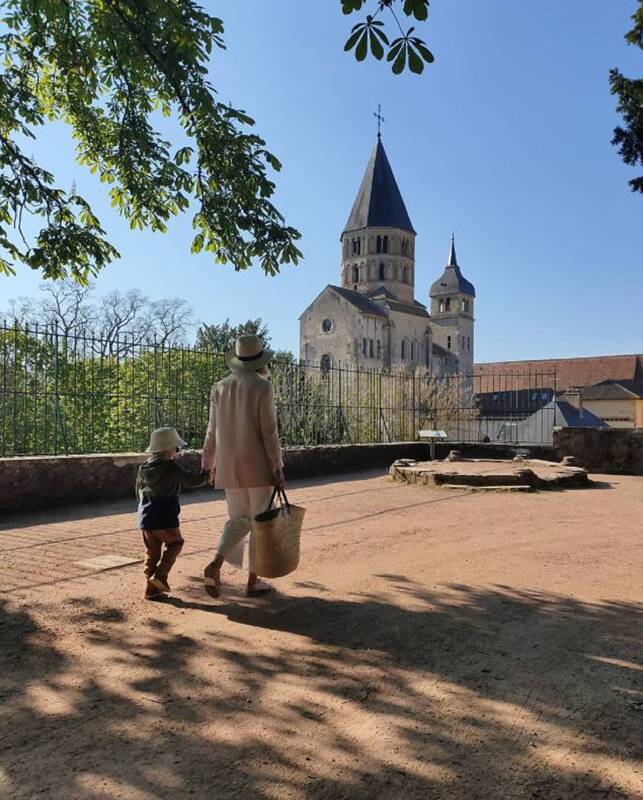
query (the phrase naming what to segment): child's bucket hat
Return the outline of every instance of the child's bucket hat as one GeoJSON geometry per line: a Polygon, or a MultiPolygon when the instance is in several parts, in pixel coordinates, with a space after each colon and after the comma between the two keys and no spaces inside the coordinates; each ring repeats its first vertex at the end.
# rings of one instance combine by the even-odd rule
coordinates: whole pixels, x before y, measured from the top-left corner
{"type": "Polygon", "coordinates": [[[155,453],[173,449],[186,447],[187,443],[180,438],[176,430],[172,427],[160,427],[152,432],[149,446],[145,452],[151,453],[155,453]]]}

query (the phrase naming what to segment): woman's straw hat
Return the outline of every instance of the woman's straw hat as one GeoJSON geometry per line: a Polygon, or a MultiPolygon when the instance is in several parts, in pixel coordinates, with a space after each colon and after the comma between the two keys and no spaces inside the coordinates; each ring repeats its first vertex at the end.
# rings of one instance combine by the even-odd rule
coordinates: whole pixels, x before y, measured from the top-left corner
{"type": "Polygon", "coordinates": [[[264,347],[263,343],[259,337],[253,334],[246,334],[238,337],[234,347],[227,354],[226,359],[228,366],[232,369],[256,370],[260,369],[269,363],[273,356],[273,351],[264,347]]]}
{"type": "Polygon", "coordinates": [[[180,438],[176,430],[171,427],[162,427],[153,431],[151,435],[150,443],[145,452],[151,453],[155,453],[186,447],[187,443],[180,438]]]}

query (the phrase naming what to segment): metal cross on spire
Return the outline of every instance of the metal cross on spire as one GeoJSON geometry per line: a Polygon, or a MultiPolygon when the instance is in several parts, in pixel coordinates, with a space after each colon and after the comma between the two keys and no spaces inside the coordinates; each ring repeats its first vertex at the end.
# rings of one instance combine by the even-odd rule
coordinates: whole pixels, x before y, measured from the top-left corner
{"type": "Polygon", "coordinates": [[[378,103],[378,111],[372,114],[377,118],[378,122],[378,130],[377,134],[378,138],[381,138],[381,123],[386,121],[384,117],[381,114],[381,104],[378,103]]]}

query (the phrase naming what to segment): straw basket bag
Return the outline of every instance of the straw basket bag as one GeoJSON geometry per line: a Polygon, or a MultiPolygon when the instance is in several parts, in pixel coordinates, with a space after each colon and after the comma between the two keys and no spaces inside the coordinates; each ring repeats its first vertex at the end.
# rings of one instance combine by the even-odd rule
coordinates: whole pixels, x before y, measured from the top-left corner
{"type": "Polygon", "coordinates": [[[268,510],[253,517],[252,526],[255,535],[250,539],[254,541],[253,561],[255,572],[262,577],[275,578],[284,576],[295,570],[299,563],[300,553],[300,536],[306,508],[290,504],[283,490],[275,489],[269,504],[268,510]],[[275,498],[279,498],[279,507],[272,508],[275,498]]]}

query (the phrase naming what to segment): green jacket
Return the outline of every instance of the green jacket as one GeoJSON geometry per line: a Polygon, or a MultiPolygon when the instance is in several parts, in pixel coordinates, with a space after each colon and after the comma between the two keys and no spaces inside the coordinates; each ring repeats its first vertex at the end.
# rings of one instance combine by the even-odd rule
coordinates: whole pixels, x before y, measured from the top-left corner
{"type": "Polygon", "coordinates": [[[174,460],[166,459],[159,455],[153,455],[139,467],[136,484],[136,493],[138,501],[138,520],[140,529],[151,530],[174,528],[179,526],[180,503],[179,499],[181,488],[194,488],[207,484],[208,474],[202,471],[195,474],[183,468],[174,460]]]}

